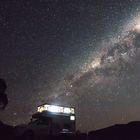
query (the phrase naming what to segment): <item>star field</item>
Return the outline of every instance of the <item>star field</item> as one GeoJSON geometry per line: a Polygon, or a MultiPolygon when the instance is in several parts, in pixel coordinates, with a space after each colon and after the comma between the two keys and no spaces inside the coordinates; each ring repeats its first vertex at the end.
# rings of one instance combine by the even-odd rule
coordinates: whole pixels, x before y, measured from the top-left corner
{"type": "Polygon", "coordinates": [[[95,1],[89,0],[86,1],[82,0],[78,1],[70,0],[38,0],[20,1],[15,0],[11,1],[0,1],[0,62],[1,68],[0,73],[0,77],[6,80],[8,87],[7,93],[9,100],[8,106],[4,112],[0,112],[0,119],[12,125],[28,122],[30,117],[36,110],[36,106],[45,102],[76,107],[77,123],[77,128],[84,131],[105,127],[117,123],[125,123],[134,120],[140,120],[139,105],[140,96],[139,92],[140,88],[139,72],[140,66],[139,60],[140,54],[140,26],[140,2],[137,0],[99,0],[95,1]]]}

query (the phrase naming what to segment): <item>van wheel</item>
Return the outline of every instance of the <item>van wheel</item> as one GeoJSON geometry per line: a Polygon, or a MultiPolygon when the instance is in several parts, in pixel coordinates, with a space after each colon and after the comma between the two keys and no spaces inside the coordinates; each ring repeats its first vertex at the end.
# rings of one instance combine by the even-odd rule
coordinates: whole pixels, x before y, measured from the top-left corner
{"type": "Polygon", "coordinates": [[[23,140],[34,140],[34,133],[31,131],[28,131],[24,132],[23,137],[22,135],[23,140]]]}

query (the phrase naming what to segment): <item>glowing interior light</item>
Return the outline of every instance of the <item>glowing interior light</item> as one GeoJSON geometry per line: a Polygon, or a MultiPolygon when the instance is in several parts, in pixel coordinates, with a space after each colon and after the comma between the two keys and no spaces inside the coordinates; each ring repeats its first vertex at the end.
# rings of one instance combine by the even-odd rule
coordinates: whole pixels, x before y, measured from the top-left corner
{"type": "Polygon", "coordinates": [[[48,109],[48,111],[53,112],[59,112],[59,107],[57,106],[50,106],[48,109]]]}
{"type": "Polygon", "coordinates": [[[50,105],[47,104],[39,106],[38,105],[37,112],[49,111],[50,112],[61,113],[70,114],[74,114],[75,112],[74,108],[64,107],[54,105],[50,105]]]}
{"type": "Polygon", "coordinates": [[[64,108],[64,113],[68,113],[67,114],[71,113],[71,109],[69,108],[64,108]]]}
{"type": "Polygon", "coordinates": [[[75,113],[74,108],[71,108],[71,113],[74,114],[75,113]]]}
{"type": "Polygon", "coordinates": [[[38,107],[38,111],[37,109],[38,112],[43,112],[44,111],[44,107],[38,107]]]}
{"type": "Polygon", "coordinates": [[[70,116],[70,120],[75,120],[75,116],[70,116]]]}

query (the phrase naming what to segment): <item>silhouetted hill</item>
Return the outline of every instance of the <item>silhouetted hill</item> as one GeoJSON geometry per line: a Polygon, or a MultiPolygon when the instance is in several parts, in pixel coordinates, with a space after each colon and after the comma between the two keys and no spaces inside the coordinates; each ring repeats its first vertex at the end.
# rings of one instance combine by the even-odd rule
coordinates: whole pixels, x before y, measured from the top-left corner
{"type": "MultiPolygon", "coordinates": [[[[59,139],[64,140],[62,139],[73,140],[140,140],[140,121],[134,121],[136,122],[131,122],[127,124],[118,124],[105,128],[93,131],[90,131],[87,135],[83,133],[83,134],[78,133],[72,136],[64,135],[54,137],[56,136],[54,136],[44,137],[43,139],[57,140],[59,139]]],[[[0,122],[0,140],[5,140],[3,139],[16,140],[20,138],[18,136],[18,138],[13,136],[13,133],[14,127],[13,127],[9,125],[3,124],[5,123],[0,122]]],[[[34,140],[38,140],[38,138],[34,138],[34,140]]],[[[19,139],[23,139],[22,137],[19,139]]]]}
{"type": "Polygon", "coordinates": [[[136,140],[140,139],[140,121],[134,121],[136,122],[131,122],[127,124],[117,124],[109,127],[94,131],[90,131],[88,134],[88,139],[91,140],[91,139],[94,140],[106,140],[104,139],[111,140],[136,140]]]}

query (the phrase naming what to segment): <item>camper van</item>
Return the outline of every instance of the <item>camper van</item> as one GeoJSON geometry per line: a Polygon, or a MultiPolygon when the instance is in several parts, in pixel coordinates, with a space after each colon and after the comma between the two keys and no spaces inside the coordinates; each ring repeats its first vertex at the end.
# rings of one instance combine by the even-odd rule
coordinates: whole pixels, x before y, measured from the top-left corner
{"type": "Polygon", "coordinates": [[[75,113],[75,108],[71,107],[65,107],[54,105],[44,104],[37,107],[37,111],[34,115],[33,113],[30,123],[26,125],[22,125],[16,126],[16,131],[17,135],[25,137],[42,136],[46,136],[50,135],[53,136],[66,134],[67,135],[73,135],[75,132],[75,126],[76,122],[75,113]]]}

